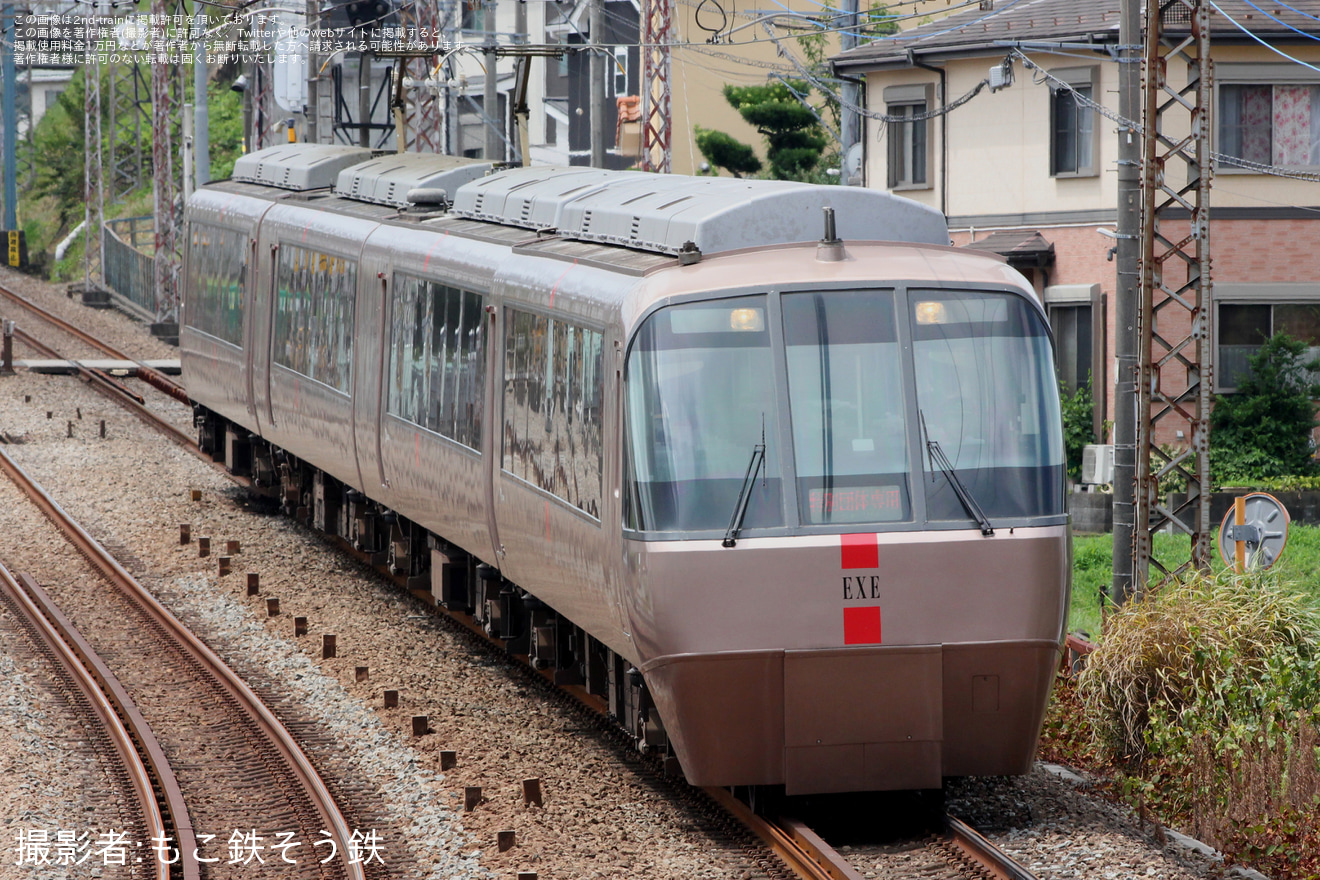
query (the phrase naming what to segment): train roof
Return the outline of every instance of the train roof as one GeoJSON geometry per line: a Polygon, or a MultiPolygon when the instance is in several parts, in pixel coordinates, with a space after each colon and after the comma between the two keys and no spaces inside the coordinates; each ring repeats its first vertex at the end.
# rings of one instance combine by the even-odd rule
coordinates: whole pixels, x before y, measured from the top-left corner
{"type": "Polygon", "coordinates": [[[365,148],[316,144],[288,144],[251,153],[236,161],[232,180],[301,193],[328,189],[336,200],[408,208],[410,192],[443,190],[452,201],[449,217],[526,230],[597,248],[604,246],[686,259],[723,252],[819,240],[824,234],[823,208],[833,208],[838,236],[844,240],[948,245],[947,225],[941,212],[907,199],[865,188],[715,177],[695,177],[575,167],[539,166],[498,170],[492,162],[422,153],[373,153],[365,148]]]}
{"type": "Polygon", "coordinates": [[[550,232],[566,238],[677,256],[693,252],[708,254],[822,239],[824,230],[823,208],[834,208],[838,235],[845,240],[903,242],[945,245],[949,243],[946,221],[939,211],[877,190],[790,182],[657,174],[570,167],[536,166],[500,171],[461,187],[454,196],[453,213],[471,219],[550,232]]]}

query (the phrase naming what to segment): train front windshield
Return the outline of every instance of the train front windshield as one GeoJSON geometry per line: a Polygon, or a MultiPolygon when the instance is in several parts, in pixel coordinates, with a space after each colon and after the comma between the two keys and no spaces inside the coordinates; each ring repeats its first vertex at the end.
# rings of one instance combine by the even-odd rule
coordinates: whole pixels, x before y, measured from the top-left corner
{"type": "Polygon", "coordinates": [[[1027,302],[1014,294],[912,290],[899,294],[889,291],[800,292],[693,303],[659,310],[644,322],[631,347],[627,367],[628,470],[625,515],[630,528],[650,532],[707,532],[728,527],[757,446],[765,442],[764,464],[748,495],[744,528],[805,527],[911,527],[922,522],[962,523],[975,517],[954,488],[959,485],[994,520],[1055,516],[1063,513],[1063,437],[1049,340],[1044,323],[1027,302]],[[775,319],[782,321],[782,335],[769,332],[775,319]]]}

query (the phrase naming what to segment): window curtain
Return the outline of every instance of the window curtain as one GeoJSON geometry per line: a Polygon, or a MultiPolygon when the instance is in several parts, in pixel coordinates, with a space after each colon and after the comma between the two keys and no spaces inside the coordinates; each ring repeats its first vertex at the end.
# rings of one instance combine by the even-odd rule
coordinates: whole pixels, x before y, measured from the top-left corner
{"type": "Polygon", "coordinates": [[[1269,165],[1272,157],[1271,141],[1272,91],[1270,86],[1242,86],[1240,92],[1240,119],[1239,124],[1241,150],[1237,155],[1246,161],[1269,165]]]}
{"type": "Polygon", "coordinates": [[[1320,166],[1320,86],[1304,85],[1281,85],[1273,87],[1272,126],[1273,130],[1272,163],[1277,166],[1320,166]]]}

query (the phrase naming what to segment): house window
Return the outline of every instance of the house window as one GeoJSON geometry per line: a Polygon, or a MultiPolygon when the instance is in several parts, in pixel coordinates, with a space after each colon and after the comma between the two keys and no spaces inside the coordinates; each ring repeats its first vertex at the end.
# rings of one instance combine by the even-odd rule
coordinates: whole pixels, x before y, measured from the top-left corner
{"type": "Polygon", "coordinates": [[[1259,84],[1236,83],[1220,85],[1219,90],[1219,153],[1251,163],[1270,166],[1320,166],[1320,86],[1301,84],[1259,84]]]}
{"type": "Polygon", "coordinates": [[[1085,386],[1092,372],[1092,308],[1089,303],[1050,305],[1048,309],[1049,320],[1055,337],[1056,355],[1056,367],[1059,377],[1069,393],[1075,393],[1078,388],[1085,386]]]}
{"type": "Polygon", "coordinates": [[[892,189],[906,189],[929,188],[932,143],[929,135],[929,126],[925,116],[934,104],[932,85],[922,85],[887,87],[883,94],[887,114],[900,120],[888,122],[888,187],[892,189]]]}
{"type": "Polygon", "coordinates": [[[1248,358],[1255,354],[1266,340],[1274,334],[1284,333],[1307,344],[1306,360],[1320,358],[1320,303],[1221,303],[1218,307],[1217,390],[1228,393],[1236,390],[1239,380],[1250,372],[1248,358]]]}
{"type": "Polygon", "coordinates": [[[1098,67],[1051,70],[1051,75],[1066,84],[1052,86],[1050,96],[1051,142],[1051,175],[1057,177],[1096,176],[1097,170],[1096,155],[1097,151],[1095,113],[1085,102],[1094,100],[1098,67]]]}
{"type": "Polygon", "coordinates": [[[1105,313],[1105,298],[1099,284],[1065,284],[1047,286],[1042,293],[1054,339],[1056,372],[1066,394],[1074,394],[1090,381],[1093,437],[1103,437],[1103,421],[1106,412],[1108,387],[1105,372],[1106,337],[1103,317],[1105,313]]]}
{"type": "Polygon", "coordinates": [[[628,82],[629,59],[627,46],[618,46],[613,49],[613,74],[614,96],[625,96],[629,94],[628,82]]]}

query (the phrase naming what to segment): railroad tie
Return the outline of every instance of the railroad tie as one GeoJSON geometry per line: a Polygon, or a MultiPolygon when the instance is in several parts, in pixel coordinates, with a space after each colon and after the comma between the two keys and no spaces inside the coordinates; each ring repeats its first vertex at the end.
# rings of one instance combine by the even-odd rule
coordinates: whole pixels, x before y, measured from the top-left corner
{"type": "Polygon", "coordinates": [[[440,753],[440,770],[445,771],[451,769],[457,765],[457,754],[455,750],[442,750],[440,753]]]}
{"type": "Polygon", "coordinates": [[[534,804],[539,807],[543,807],[543,802],[541,786],[539,778],[530,778],[522,780],[522,789],[524,805],[526,806],[534,804]]]}
{"type": "Polygon", "coordinates": [[[516,846],[516,832],[513,830],[502,830],[497,833],[497,847],[499,852],[505,852],[516,846]]]}
{"type": "Polygon", "coordinates": [[[464,812],[473,812],[482,800],[482,790],[480,786],[464,786],[464,812]]]}

